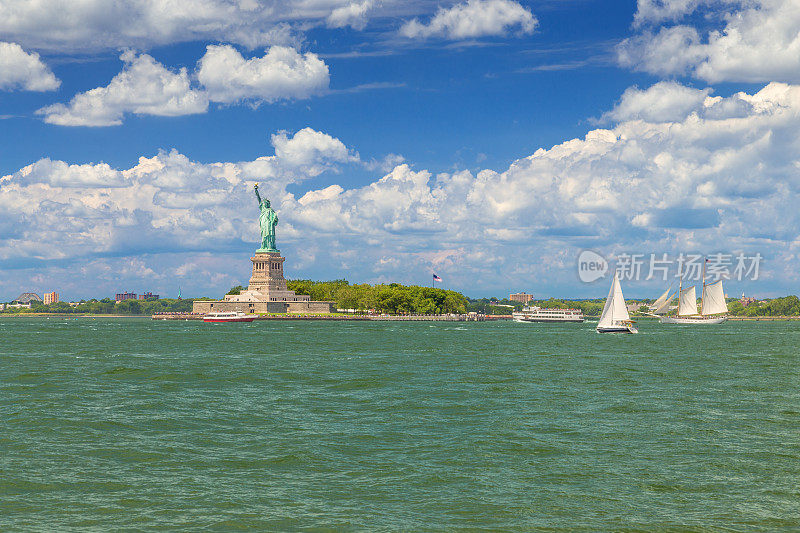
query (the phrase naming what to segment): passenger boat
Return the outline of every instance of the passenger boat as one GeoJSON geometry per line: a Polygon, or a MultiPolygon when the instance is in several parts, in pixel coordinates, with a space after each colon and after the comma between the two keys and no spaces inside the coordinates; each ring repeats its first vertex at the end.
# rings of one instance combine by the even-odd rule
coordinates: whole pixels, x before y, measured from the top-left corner
{"type": "Polygon", "coordinates": [[[203,318],[203,322],[250,322],[255,321],[256,315],[250,315],[240,312],[215,312],[206,314],[203,318]]]}
{"type": "Polygon", "coordinates": [[[621,287],[616,273],[615,273],[609,293],[596,329],[597,333],[638,333],[638,329],[634,326],[627,309],[621,287]]]}
{"type": "Polygon", "coordinates": [[[517,322],[584,322],[584,318],[581,310],[577,309],[543,308],[536,306],[525,307],[520,311],[516,311],[512,313],[513,320],[517,322]]]}

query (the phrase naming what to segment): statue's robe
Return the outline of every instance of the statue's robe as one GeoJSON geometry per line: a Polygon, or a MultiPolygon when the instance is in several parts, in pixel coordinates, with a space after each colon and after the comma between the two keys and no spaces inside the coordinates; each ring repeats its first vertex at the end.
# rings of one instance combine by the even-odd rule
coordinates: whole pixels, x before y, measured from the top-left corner
{"type": "Polygon", "coordinates": [[[278,222],[278,217],[273,209],[262,204],[259,218],[262,240],[262,248],[267,249],[275,249],[275,227],[278,222]]]}

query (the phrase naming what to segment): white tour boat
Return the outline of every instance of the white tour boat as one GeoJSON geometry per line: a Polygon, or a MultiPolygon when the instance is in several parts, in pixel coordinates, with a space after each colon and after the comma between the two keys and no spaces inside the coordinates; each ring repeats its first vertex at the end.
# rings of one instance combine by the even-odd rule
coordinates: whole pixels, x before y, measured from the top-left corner
{"type": "Polygon", "coordinates": [[[581,310],[577,309],[543,308],[535,306],[525,307],[520,311],[516,311],[512,313],[513,320],[517,322],[584,322],[584,318],[581,310]]]}
{"type": "Polygon", "coordinates": [[[255,321],[256,315],[250,315],[240,312],[215,312],[206,314],[203,318],[203,322],[250,322],[255,321]]]}
{"type": "Polygon", "coordinates": [[[638,329],[634,326],[627,309],[621,287],[616,273],[614,273],[612,284],[596,329],[597,333],[638,333],[638,329]]]}

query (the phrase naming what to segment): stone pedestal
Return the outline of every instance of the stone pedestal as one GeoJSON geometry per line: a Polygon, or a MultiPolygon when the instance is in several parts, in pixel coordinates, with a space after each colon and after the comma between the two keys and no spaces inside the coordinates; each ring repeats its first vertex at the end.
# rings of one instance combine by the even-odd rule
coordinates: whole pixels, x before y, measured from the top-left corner
{"type": "Polygon", "coordinates": [[[285,259],[279,252],[258,252],[251,258],[252,266],[252,275],[249,281],[247,293],[257,293],[267,301],[283,301],[287,302],[310,301],[310,295],[298,295],[293,291],[288,290],[286,281],[283,274],[283,266],[285,259]]]}
{"type": "Polygon", "coordinates": [[[283,266],[285,259],[278,251],[272,252],[256,251],[255,255],[251,257],[252,273],[247,290],[243,291],[237,295],[226,295],[223,300],[213,301],[194,302],[193,312],[200,313],[238,311],[249,313],[326,313],[331,312],[334,302],[312,302],[309,295],[299,295],[288,289],[283,272],[283,266]]]}
{"type": "Polygon", "coordinates": [[[285,258],[280,256],[279,252],[258,252],[251,258],[252,266],[252,275],[249,281],[248,290],[259,291],[257,292],[266,293],[280,291],[287,291],[287,284],[283,274],[283,265],[285,258]]]}

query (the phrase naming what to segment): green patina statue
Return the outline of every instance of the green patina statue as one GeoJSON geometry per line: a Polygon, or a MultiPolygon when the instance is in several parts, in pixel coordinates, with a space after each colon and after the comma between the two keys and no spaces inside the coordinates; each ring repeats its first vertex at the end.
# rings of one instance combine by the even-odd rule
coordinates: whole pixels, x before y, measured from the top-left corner
{"type": "Polygon", "coordinates": [[[275,228],[278,223],[278,217],[275,211],[271,208],[269,199],[262,200],[258,190],[257,182],[254,187],[255,193],[259,203],[260,211],[259,220],[262,240],[260,248],[255,252],[279,252],[276,247],[275,234],[275,228]]]}

